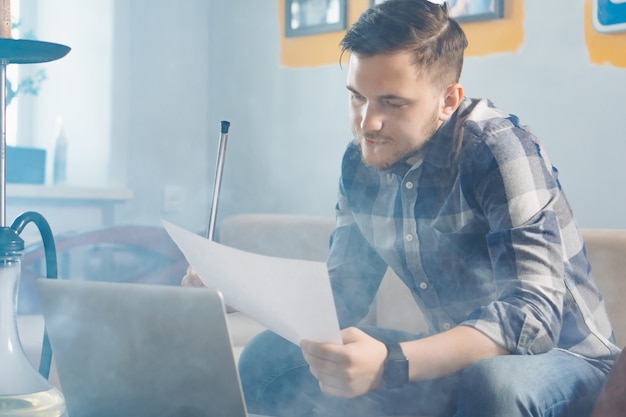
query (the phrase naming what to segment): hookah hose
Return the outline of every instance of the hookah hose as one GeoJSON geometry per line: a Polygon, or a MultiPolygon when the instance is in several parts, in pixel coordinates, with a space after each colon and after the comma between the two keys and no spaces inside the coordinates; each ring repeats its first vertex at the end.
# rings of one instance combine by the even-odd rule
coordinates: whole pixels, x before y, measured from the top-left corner
{"type": "MultiPolygon", "coordinates": [[[[29,211],[24,213],[17,217],[11,226],[19,235],[28,223],[33,222],[38,228],[42,239],[45,256],[46,268],[46,277],[56,279],[58,276],[56,249],[52,232],[48,223],[42,215],[36,212],[29,211]]],[[[44,326],[44,333],[39,368],[39,372],[44,378],[48,379],[51,365],[52,351],[47,331],[44,326]]]]}

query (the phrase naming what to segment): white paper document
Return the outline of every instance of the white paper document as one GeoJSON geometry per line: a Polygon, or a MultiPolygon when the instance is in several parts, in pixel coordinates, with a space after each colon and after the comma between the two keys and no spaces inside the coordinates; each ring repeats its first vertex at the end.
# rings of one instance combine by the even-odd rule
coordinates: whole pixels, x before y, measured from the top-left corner
{"type": "Polygon", "coordinates": [[[338,321],[328,274],[325,263],[265,256],[243,251],[217,243],[165,221],[162,222],[166,230],[206,285],[219,291],[223,294],[226,303],[252,318],[274,332],[297,345],[304,339],[322,343],[342,344],[338,321]]]}

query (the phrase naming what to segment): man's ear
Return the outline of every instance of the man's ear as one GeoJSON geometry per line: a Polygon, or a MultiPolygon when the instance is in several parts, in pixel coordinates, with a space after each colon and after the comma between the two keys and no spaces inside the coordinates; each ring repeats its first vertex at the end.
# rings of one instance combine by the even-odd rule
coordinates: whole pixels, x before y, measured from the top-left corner
{"type": "Polygon", "coordinates": [[[444,92],[442,99],[442,103],[439,116],[439,120],[445,121],[449,119],[459,106],[464,95],[464,91],[462,85],[458,83],[455,83],[448,86],[444,92]]]}

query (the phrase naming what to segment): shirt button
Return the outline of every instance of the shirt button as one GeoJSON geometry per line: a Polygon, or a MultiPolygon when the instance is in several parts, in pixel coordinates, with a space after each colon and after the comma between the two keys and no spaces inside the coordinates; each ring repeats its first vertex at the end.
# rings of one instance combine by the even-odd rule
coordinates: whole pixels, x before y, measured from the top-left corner
{"type": "Polygon", "coordinates": [[[405,237],[406,240],[410,242],[414,239],[413,235],[411,234],[407,234],[405,237]]]}
{"type": "Polygon", "coordinates": [[[451,324],[446,322],[447,323],[443,323],[443,326],[442,326],[444,330],[449,330],[451,328],[451,324]]]}
{"type": "Polygon", "coordinates": [[[405,184],[405,187],[408,189],[412,189],[413,187],[413,182],[409,181],[408,180],[405,184]]]}
{"type": "Polygon", "coordinates": [[[420,289],[424,290],[428,288],[428,284],[425,282],[421,282],[419,285],[420,289]]]}

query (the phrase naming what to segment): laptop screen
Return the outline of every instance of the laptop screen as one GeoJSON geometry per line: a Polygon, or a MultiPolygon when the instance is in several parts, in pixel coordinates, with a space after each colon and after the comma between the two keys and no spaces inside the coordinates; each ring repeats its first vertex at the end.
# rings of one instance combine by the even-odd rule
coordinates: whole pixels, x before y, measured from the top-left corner
{"type": "Polygon", "coordinates": [[[221,295],[215,290],[154,285],[40,279],[37,284],[62,391],[66,398],[69,417],[116,416],[152,417],[157,416],[205,416],[244,417],[246,412],[226,320],[224,304],[221,295]]]}

